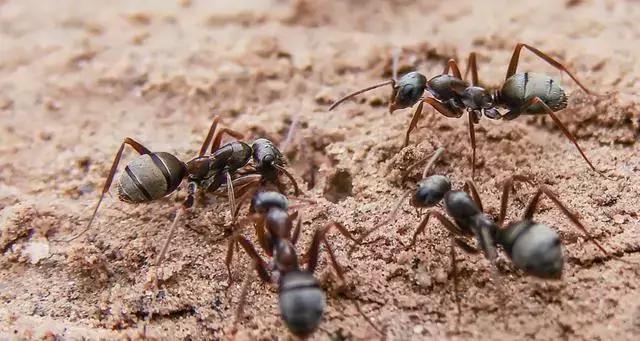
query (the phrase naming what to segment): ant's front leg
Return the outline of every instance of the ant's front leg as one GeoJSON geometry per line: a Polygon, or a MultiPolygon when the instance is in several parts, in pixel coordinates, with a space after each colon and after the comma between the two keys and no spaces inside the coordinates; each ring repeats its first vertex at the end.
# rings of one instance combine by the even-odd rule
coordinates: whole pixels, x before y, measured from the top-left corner
{"type": "Polygon", "coordinates": [[[344,226],[336,222],[331,222],[323,228],[316,231],[313,237],[307,253],[308,259],[307,269],[311,274],[315,271],[319,257],[320,250],[319,249],[321,241],[323,243],[329,255],[332,265],[336,271],[340,279],[344,282],[344,271],[337,260],[331,246],[326,238],[326,235],[333,226],[338,229],[342,235],[353,241],[357,241],[344,226]]]}
{"type": "Polygon", "coordinates": [[[409,142],[410,133],[416,128],[417,124],[420,119],[422,114],[423,104],[426,103],[430,105],[437,111],[441,114],[447,117],[454,118],[459,118],[463,113],[449,105],[439,101],[437,99],[430,97],[421,99],[413,115],[405,136],[405,140],[402,148],[408,146],[409,142]]]}

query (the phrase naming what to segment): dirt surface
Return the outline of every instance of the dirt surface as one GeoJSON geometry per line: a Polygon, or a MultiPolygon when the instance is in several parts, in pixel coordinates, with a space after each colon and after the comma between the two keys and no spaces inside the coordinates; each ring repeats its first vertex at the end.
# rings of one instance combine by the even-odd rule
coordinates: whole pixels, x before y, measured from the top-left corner
{"type": "MultiPolygon", "coordinates": [[[[387,114],[388,87],[370,92],[328,114],[328,104],[349,91],[389,79],[392,49],[401,48],[400,70],[416,69],[430,77],[439,73],[449,56],[464,62],[469,51],[478,51],[482,84],[499,86],[516,42],[527,42],[566,62],[582,81],[601,96],[587,96],[566,76],[524,51],[519,70],[550,74],[570,93],[569,107],[559,114],[605,178],[589,170],[574,147],[549,120],[522,117],[510,122],[482,119],[477,127],[478,153],[477,181],[488,213],[497,214],[501,181],[513,173],[525,174],[538,183],[548,183],[614,257],[605,257],[546,199],[535,218],[559,230],[568,259],[562,281],[541,281],[521,274],[502,253],[496,277],[484,257],[458,252],[462,311],[458,324],[446,230],[433,221],[414,250],[403,251],[420,219],[407,202],[396,220],[369,238],[376,241],[347,256],[350,242],[335,232],[329,237],[348,276],[342,284],[324,258],[317,273],[327,294],[327,310],[314,339],[576,339],[629,340],[640,334],[639,266],[619,261],[640,262],[639,185],[640,159],[636,142],[639,130],[640,52],[640,8],[636,1],[456,1],[455,5],[440,1],[232,1],[14,1],[0,0],[0,297],[0,334],[10,338],[111,339],[129,337],[216,339],[224,337],[282,339],[291,337],[279,318],[276,286],[252,282],[244,317],[234,324],[241,288],[250,263],[244,254],[233,262],[233,285],[226,291],[225,244],[220,223],[228,219],[226,201],[212,196],[188,215],[161,268],[161,291],[150,290],[156,270],[152,265],[184,192],[150,204],[129,205],[107,196],[91,232],[69,244],[53,242],[73,235],[85,227],[116,151],[125,136],[133,137],[154,151],[170,151],[185,161],[195,155],[214,115],[220,115],[227,126],[247,133],[247,141],[262,135],[281,144],[292,121],[298,120],[298,128],[288,149],[293,172],[317,204],[300,206],[304,221],[300,252],[306,249],[314,230],[335,219],[357,235],[384,219],[405,190],[414,187],[422,170],[406,171],[408,166],[443,145],[447,151],[434,171],[451,176],[457,189],[471,176],[466,120],[448,119],[428,110],[408,148],[400,149],[412,109],[387,114]],[[356,302],[382,334],[375,331],[356,308],[356,302]]],[[[518,184],[510,206],[509,220],[519,216],[535,188],[518,184]]],[[[135,156],[128,150],[124,162],[135,156]]]]}

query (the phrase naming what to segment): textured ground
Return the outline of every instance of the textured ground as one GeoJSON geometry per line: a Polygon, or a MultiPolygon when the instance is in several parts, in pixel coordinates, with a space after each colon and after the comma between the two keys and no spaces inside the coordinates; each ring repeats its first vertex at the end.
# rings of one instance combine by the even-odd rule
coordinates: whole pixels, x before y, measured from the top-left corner
{"type": "MultiPolygon", "coordinates": [[[[548,120],[524,118],[509,122],[483,120],[477,128],[479,151],[476,179],[490,213],[497,213],[500,181],[515,172],[551,186],[616,257],[607,260],[546,200],[536,219],[558,228],[569,260],[562,281],[546,282],[523,276],[502,255],[499,264],[500,289],[486,261],[478,256],[460,254],[462,317],[457,324],[446,235],[440,225],[430,224],[415,251],[402,251],[419,219],[407,203],[397,220],[370,238],[377,241],[347,257],[348,242],[334,232],[330,238],[348,272],[346,283],[340,283],[324,260],[318,274],[328,294],[328,309],[316,339],[480,339],[629,339],[640,334],[639,268],[615,259],[640,262],[639,184],[640,160],[636,143],[639,131],[640,51],[640,9],[635,1],[456,1],[455,5],[440,1],[258,1],[210,2],[193,0],[129,2],[0,0],[0,298],[0,332],[4,337],[121,338],[147,336],[159,338],[213,339],[226,337],[284,339],[289,335],[279,320],[275,287],[255,282],[250,287],[245,316],[234,326],[234,314],[249,261],[244,257],[234,262],[234,286],[225,291],[227,278],[223,263],[225,244],[216,223],[226,218],[225,200],[211,199],[189,215],[162,268],[162,291],[151,301],[152,264],[183,194],[146,205],[130,206],[108,197],[91,232],[69,244],[52,242],[70,236],[85,226],[116,150],[125,136],[133,137],[155,151],[169,151],[186,160],[196,153],[214,114],[222,115],[224,123],[253,137],[266,136],[280,143],[296,114],[300,123],[290,153],[293,170],[317,204],[303,206],[305,250],[314,229],[336,219],[358,235],[385,218],[403,191],[414,186],[421,170],[414,169],[403,183],[405,168],[441,145],[447,149],[435,172],[449,174],[459,187],[470,175],[467,130],[464,120],[447,119],[429,112],[407,149],[399,150],[412,111],[408,109],[389,115],[385,107],[389,89],[376,90],[327,114],[328,105],[346,92],[390,78],[391,49],[401,48],[401,70],[416,68],[430,77],[438,73],[449,56],[464,61],[470,51],[478,51],[483,84],[499,85],[516,42],[527,42],[563,60],[601,97],[589,97],[558,71],[525,53],[519,69],[546,73],[561,81],[571,96],[569,107],[560,114],[606,179],[589,170],[577,151],[548,120]],[[356,309],[355,301],[384,334],[377,333],[356,309]],[[143,323],[150,310],[154,312],[151,322],[143,323]]],[[[534,188],[518,185],[508,218],[519,215],[534,188]]]]}

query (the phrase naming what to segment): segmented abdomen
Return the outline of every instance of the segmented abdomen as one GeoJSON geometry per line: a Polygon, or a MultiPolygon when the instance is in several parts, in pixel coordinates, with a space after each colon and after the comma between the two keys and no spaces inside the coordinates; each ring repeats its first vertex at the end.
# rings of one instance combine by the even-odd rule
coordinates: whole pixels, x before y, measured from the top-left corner
{"type": "MultiPolygon", "coordinates": [[[[537,96],[554,111],[564,109],[567,105],[567,97],[563,89],[550,77],[542,74],[530,73],[520,73],[512,76],[506,80],[502,88],[501,93],[502,100],[509,108],[513,110],[517,109],[531,99],[537,96]]],[[[544,112],[540,105],[533,105],[521,114],[543,114],[544,112]]]]}
{"type": "Polygon", "coordinates": [[[119,199],[126,202],[135,203],[147,202],[161,198],[173,192],[179,185],[185,174],[185,168],[183,163],[171,154],[162,152],[141,155],[135,159],[128,163],[121,175],[117,184],[117,190],[119,199]]]}

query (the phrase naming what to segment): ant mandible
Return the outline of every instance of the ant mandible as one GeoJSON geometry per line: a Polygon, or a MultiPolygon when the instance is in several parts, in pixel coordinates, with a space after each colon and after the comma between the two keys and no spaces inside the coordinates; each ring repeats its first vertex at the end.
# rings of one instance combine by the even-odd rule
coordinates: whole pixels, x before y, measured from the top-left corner
{"type": "Polygon", "coordinates": [[[443,73],[428,80],[424,75],[416,71],[407,73],[397,81],[394,79],[362,89],[347,95],[333,103],[329,109],[330,111],[348,99],[365,92],[390,84],[393,90],[390,98],[389,112],[410,107],[418,103],[406,133],[403,148],[408,146],[410,133],[416,126],[421,116],[424,103],[431,105],[435,110],[446,117],[459,118],[467,111],[469,128],[469,133],[472,150],[472,178],[475,178],[476,144],[474,126],[482,115],[492,119],[512,120],[521,115],[547,114],[576,147],[591,169],[602,175],[589,160],[575,138],[554,113],[567,107],[567,95],[557,82],[546,75],[528,72],[516,73],[520,53],[523,46],[554,67],[565,72],[588,94],[592,94],[564,65],[531,45],[517,43],[511,58],[504,82],[499,89],[489,89],[479,86],[479,82],[475,52],[470,53],[465,77],[471,71],[471,83],[465,82],[455,60],[450,59],[444,69],[443,73]],[[505,114],[501,114],[498,108],[504,108],[510,110],[505,114]],[[433,97],[423,96],[426,89],[433,97]],[[450,69],[454,75],[449,75],[450,69]]]}

